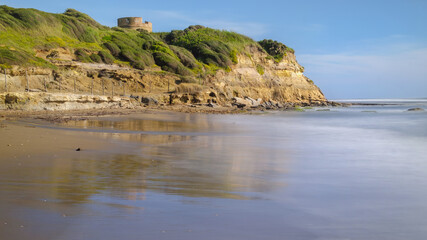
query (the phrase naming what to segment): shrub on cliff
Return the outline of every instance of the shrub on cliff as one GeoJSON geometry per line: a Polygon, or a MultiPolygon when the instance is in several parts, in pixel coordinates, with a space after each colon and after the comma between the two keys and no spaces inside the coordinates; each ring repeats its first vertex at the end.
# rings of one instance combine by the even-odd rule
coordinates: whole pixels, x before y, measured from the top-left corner
{"type": "Polygon", "coordinates": [[[284,44],[270,39],[266,39],[258,42],[266,52],[270,55],[277,61],[281,61],[288,51],[289,52],[294,53],[294,51],[293,49],[288,47],[284,44]]]}
{"type": "Polygon", "coordinates": [[[8,27],[15,28],[13,29],[20,30],[29,29],[47,25],[55,22],[56,18],[50,14],[34,9],[26,9],[20,8],[16,9],[4,5],[0,7],[0,22],[3,24],[0,24],[0,28],[4,29],[8,27]]]}
{"type": "Polygon", "coordinates": [[[63,15],[69,16],[74,18],[81,22],[94,27],[99,28],[106,28],[104,27],[89,16],[74,9],[69,8],[69,9],[66,10],[63,15]]]}
{"type": "Polygon", "coordinates": [[[103,61],[101,57],[97,54],[93,54],[95,53],[92,54],[89,56],[92,62],[98,63],[102,63],[103,61]]]}
{"type": "Polygon", "coordinates": [[[163,70],[186,76],[187,75],[192,75],[192,72],[187,69],[180,61],[167,54],[163,52],[158,51],[153,53],[154,58],[157,65],[161,66],[162,70],[163,70]]]}
{"type": "Polygon", "coordinates": [[[83,62],[89,63],[93,61],[91,59],[87,52],[84,51],[86,50],[81,49],[77,49],[74,53],[78,61],[83,62]]]}
{"type": "Polygon", "coordinates": [[[117,57],[118,57],[121,51],[121,50],[115,43],[111,42],[106,42],[102,45],[108,50],[109,50],[112,55],[112,56],[117,57]]]}
{"type": "Polygon", "coordinates": [[[15,50],[12,50],[6,47],[0,47],[0,64],[8,65],[21,64],[25,62],[28,58],[31,58],[31,56],[30,56],[24,52],[20,52],[15,50]]]}
{"type": "Polygon", "coordinates": [[[177,46],[170,45],[169,47],[180,60],[184,66],[185,66],[192,69],[200,68],[200,66],[197,61],[193,54],[191,52],[184,48],[177,46]]]}
{"type": "Polygon", "coordinates": [[[110,51],[111,55],[120,60],[124,61],[129,62],[131,66],[140,69],[145,69],[145,67],[150,66],[154,64],[154,60],[152,55],[150,51],[143,48],[143,46],[147,41],[138,34],[138,32],[132,31],[113,31],[108,35],[103,37],[103,45],[106,49],[110,51]]]}
{"type": "Polygon", "coordinates": [[[114,58],[111,54],[106,51],[102,50],[103,51],[99,51],[98,55],[99,55],[103,62],[107,64],[111,64],[114,63],[114,58]]]}

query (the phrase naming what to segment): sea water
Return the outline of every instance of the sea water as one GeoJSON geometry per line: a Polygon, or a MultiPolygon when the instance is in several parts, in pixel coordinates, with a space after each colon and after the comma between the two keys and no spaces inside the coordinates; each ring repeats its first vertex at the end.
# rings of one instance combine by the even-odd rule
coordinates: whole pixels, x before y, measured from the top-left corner
{"type": "Polygon", "coordinates": [[[48,126],[80,134],[95,135],[112,142],[117,148],[106,150],[107,154],[94,152],[90,158],[61,159],[52,164],[35,164],[27,171],[3,173],[0,189],[6,196],[0,197],[0,203],[16,213],[15,218],[32,227],[31,234],[24,235],[21,229],[15,229],[0,222],[0,239],[127,239],[216,239],[321,239],[388,240],[399,239],[424,240],[427,234],[427,111],[406,111],[412,108],[427,108],[427,100],[416,100],[380,100],[360,101],[363,105],[334,108],[307,108],[302,112],[272,112],[249,115],[216,115],[167,113],[145,114],[71,122],[62,125],[48,126]],[[36,200],[34,182],[44,185],[46,208],[35,207],[30,201],[13,201],[17,195],[36,200]],[[62,165],[61,177],[36,174],[52,171],[62,165]]]}

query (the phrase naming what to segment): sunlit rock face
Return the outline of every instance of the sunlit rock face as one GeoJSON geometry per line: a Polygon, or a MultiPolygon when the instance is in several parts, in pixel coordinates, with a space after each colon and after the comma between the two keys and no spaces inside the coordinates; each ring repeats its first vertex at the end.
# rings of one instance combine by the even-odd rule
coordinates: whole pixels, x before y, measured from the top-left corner
{"type": "Polygon", "coordinates": [[[304,69],[297,61],[294,53],[287,53],[281,61],[277,62],[273,59],[269,59],[267,54],[254,47],[248,49],[251,55],[239,55],[237,64],[233,66],[231,72],[219,71],[213,79],[218,89],[223,89],[224,92],[230,94],[226,97],[240,97],[249,96],[255,99],[261,98],[265,101],[272,100],[280,102],[305,102],[309,103],[326,101],[325,97],[319,88],[308,78],[303,73],[304,69]]]}

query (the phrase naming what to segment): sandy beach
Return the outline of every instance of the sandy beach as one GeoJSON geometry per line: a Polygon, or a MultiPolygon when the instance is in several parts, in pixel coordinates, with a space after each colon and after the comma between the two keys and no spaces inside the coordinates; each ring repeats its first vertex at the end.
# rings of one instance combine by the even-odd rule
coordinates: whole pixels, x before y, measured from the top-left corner
{"type": "Polygon", "coordinates": [[[2,115],[0,126],[0,239],[16,240],[29,239],[35,240],[116,239],[139,240],[142,236],[147,239],[264,239],[382,239],[422,239],[425,235],[425,159],[425,112],[411,112],[406,110],[415,107],[425,108],[425,102],[396,105],[366,105],[320,111],[307,108],[306,112],[288,111],[276,111],[265,114],[215,114],[175,112],[157,109],[60,112],[2,115]]]}

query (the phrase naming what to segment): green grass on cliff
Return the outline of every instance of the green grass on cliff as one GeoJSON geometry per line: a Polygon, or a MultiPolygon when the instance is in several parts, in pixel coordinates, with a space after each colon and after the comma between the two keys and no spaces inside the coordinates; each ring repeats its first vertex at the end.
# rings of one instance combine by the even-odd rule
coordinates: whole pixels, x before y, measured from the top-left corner
{"type": "Polygon", "coordinates": [[[176,30],[164,35],[163,38],[168,44],[182,47],[191,51],[196,58],[205,64],[210,65],[215,65],[224,68],[226,68],[237,62],[237,53],[244,51],[246,45],[255,45],[256,43],[248,37],[232,32],[216,30],[198,25],[196,26],[191,26],[184,30],[176,30]]]}
{"type": "Polygon", "coordinates": [[[289,53],[294,53],[294,51],[293,49],[288,47],[284,44],[270,39],[266,39],[258,42],[265,51],[277,61],[281,61],[286,54],[289,53]]]}
{"type": "Polygon", "coordinates": [[[168,33],[154,33],[142,32],[114,27],[110,28],[103,26],[87,15],[72,9],[68,9],[62,14],[55,14],[43,12],[35,9],[17,9],[6,6],[0,6],[0,67],[4,68],[14,65],[54,67],[50,62],[36,56],[36,53],[41,51],[46,52],[53,58],[57,56],[56,48],[65,48],[71,50],[78,61],[92,63],[125,63],[137,69],[143,69],[153,66],[160,66],[163,70],[180,75],[187,79],[209,73],[221,68],[227,70],[238,61],[237,54],[245,54],[246,47],[252,45],[264,48],[268,54],[277,59],[284,55],[289,49],[285,45],[275,42],[256,42],[248,37],[233,32],[217,30],[200,26],[191,26],[184,30],[175,30],[168,33]]]}

